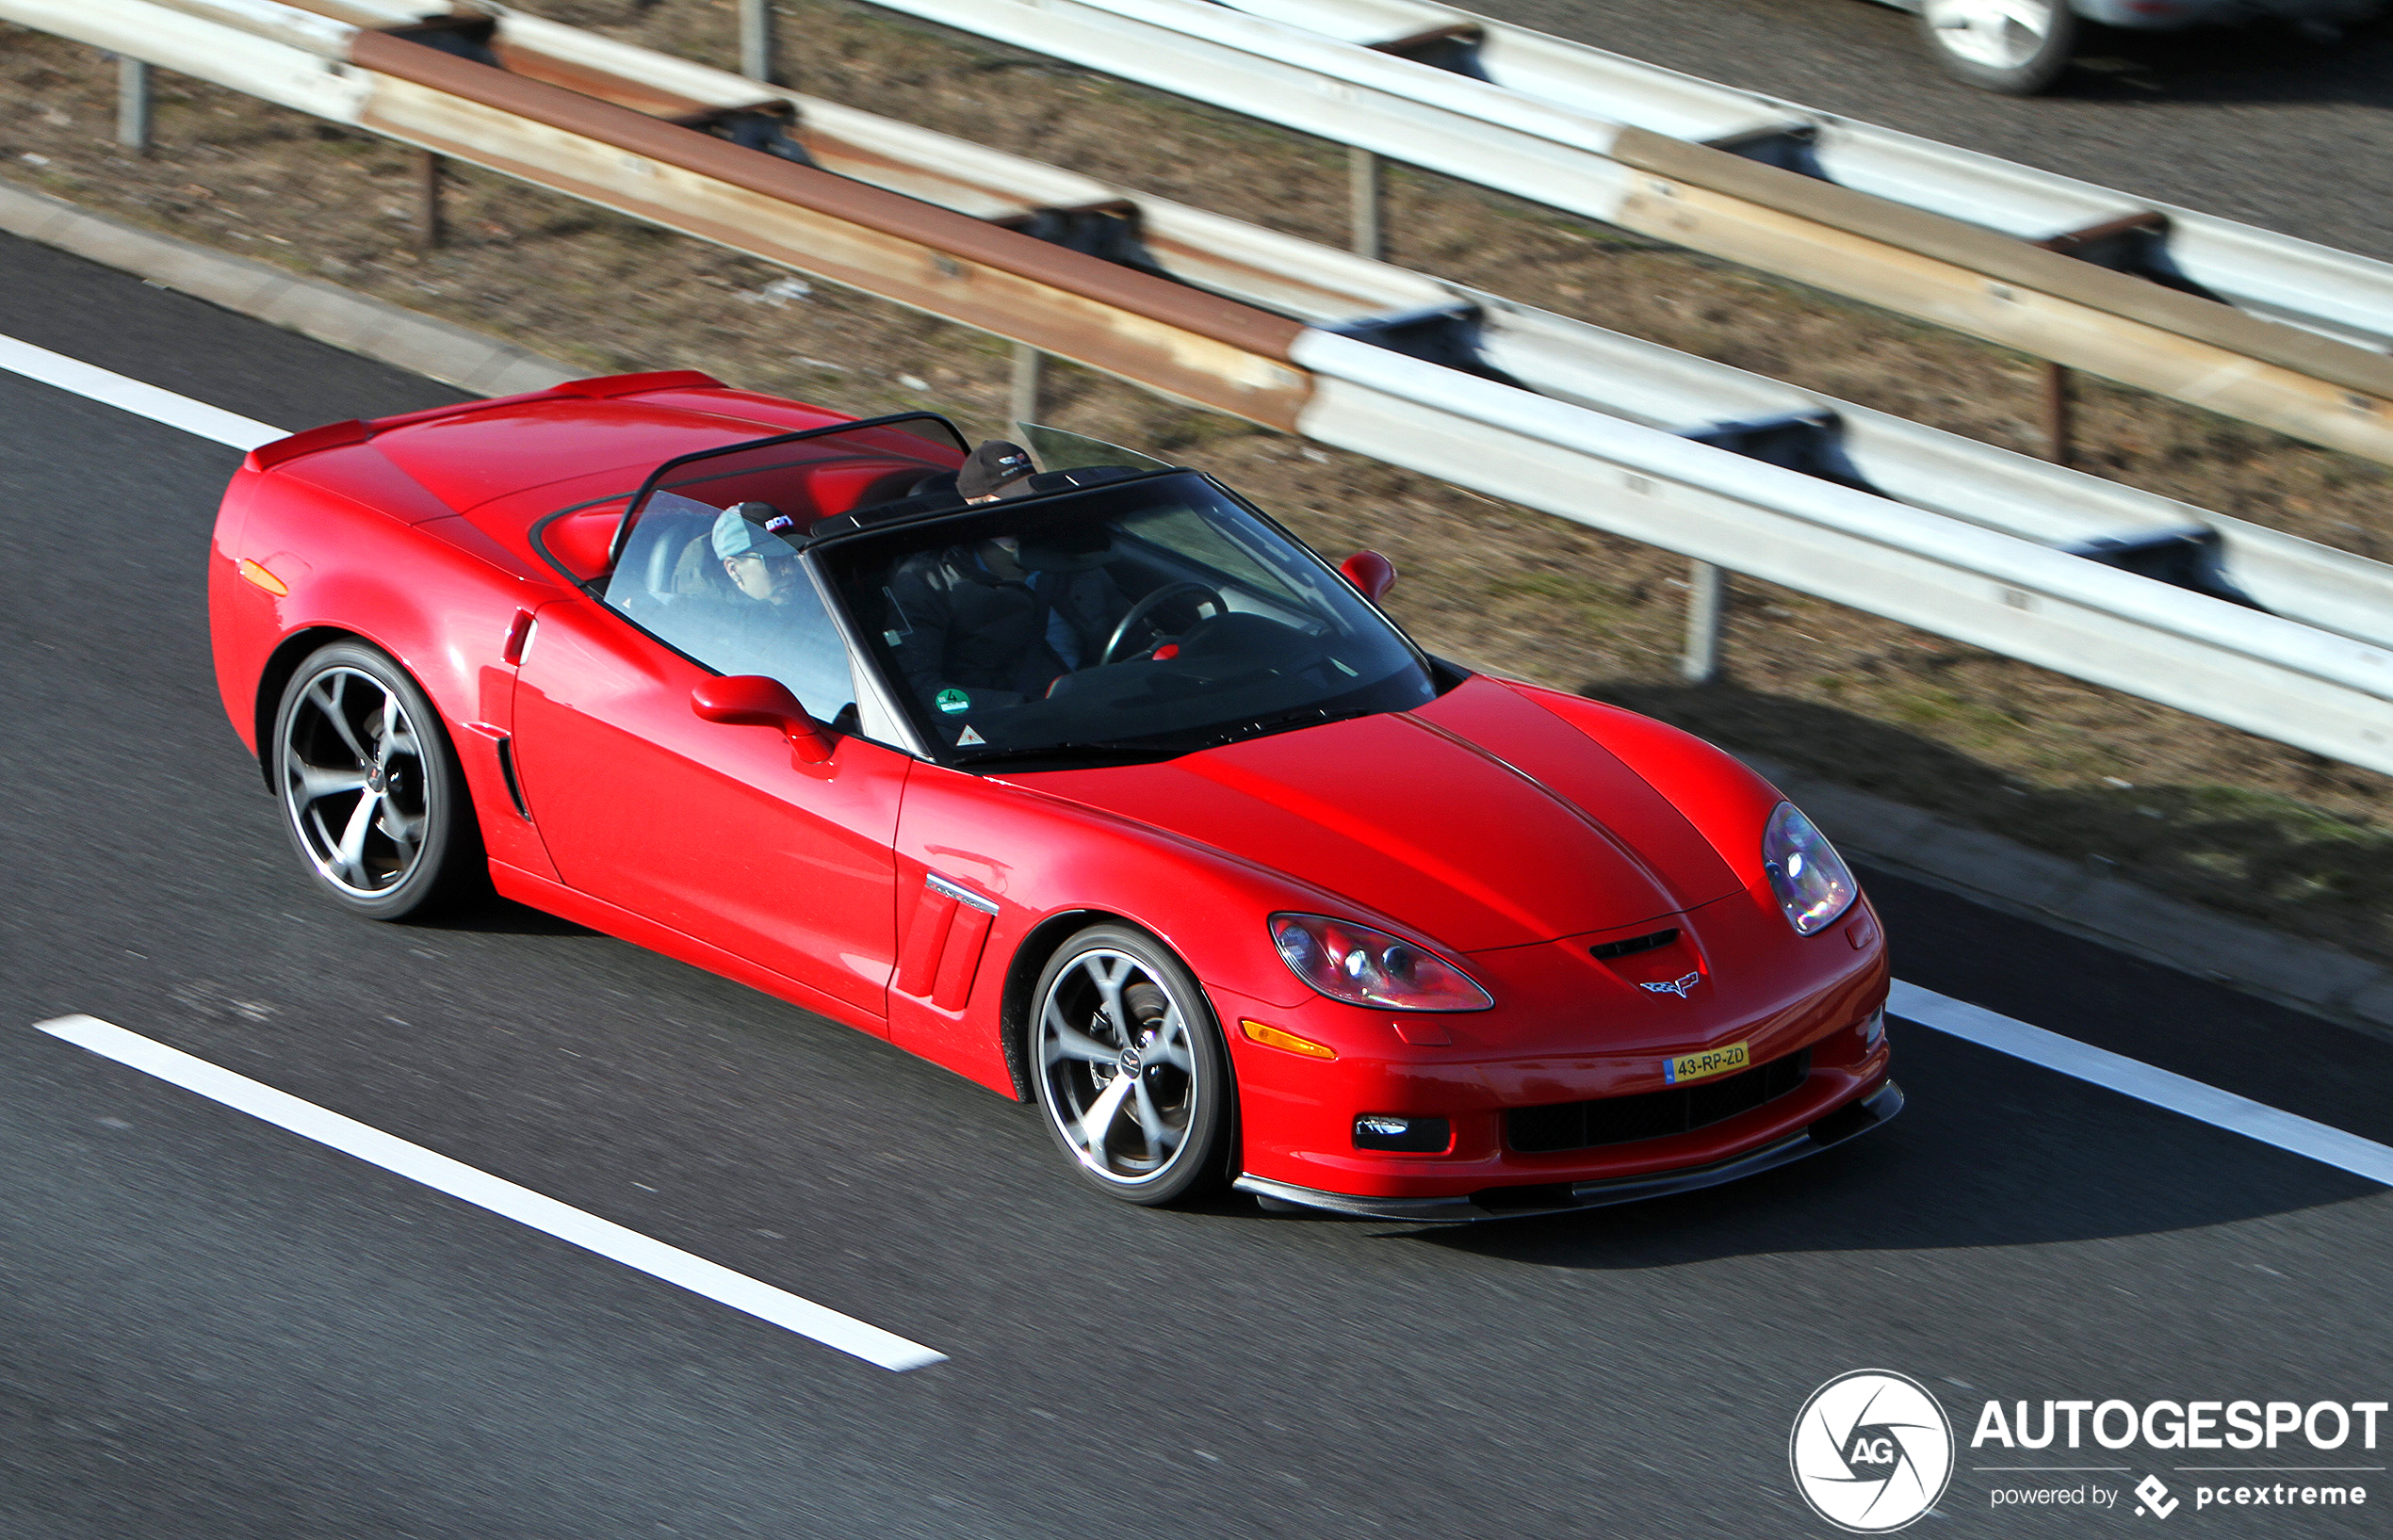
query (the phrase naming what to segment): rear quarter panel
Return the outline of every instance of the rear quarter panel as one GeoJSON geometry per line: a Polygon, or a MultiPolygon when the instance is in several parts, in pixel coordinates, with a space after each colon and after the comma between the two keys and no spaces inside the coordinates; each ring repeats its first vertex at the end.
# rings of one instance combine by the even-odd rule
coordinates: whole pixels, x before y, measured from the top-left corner
{"type": "MultiPolygon", "coordinates": [[[[513,671],[499,656],[513,617],[561,596],[561,589],[528,573],[493,542],[452,514],[429,516],[419,504],[386,511],[334,490],[334,476],[306,477],[304,459],[269,470],[238,472],[227,493],[211,551],[209,585],[212,636],[220,693],[233,726],[254,754],[262,752],[283,685],[302,657],[339,632],[357,637],[391,655],[423,689],[445,721],[468,783],[490,854],[537,871],[551,870],[534,831],[516,815],[497,760],[497,742],[510,729],[513,671]],[[240,575],[243,560],[252,561],[287,592],[278,594],[240,575]]],[[[328,455],[372,455],[363,446],[328,455]]]]}

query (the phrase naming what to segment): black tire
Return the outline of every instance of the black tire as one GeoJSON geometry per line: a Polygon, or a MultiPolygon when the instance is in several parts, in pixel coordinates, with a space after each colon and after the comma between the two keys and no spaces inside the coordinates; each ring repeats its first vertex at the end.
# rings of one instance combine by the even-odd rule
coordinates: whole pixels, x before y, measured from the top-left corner
{"type": "Polygon", "coordinates": [[[1027,1055],[1036,1098],[1049,1131],[1082,1178],[1113,1198],[1157,1207],[1205,1195],[1221,1182],[1236,1094],[1229,1056],[1209,1002],[1192,974],[1154,937],[1127,926],[1104,924],[1076,932],[1050,960],[1034,993],[1027,1055]]]}
{"type": "Polygon", "coordinates": [[[338,641],[320,648],[302,662],[282,694],[268,752],[286,835],[319,891],[350,913],[380,920],[427,916],[477,891],[486,883],[487,869],[474,809],[444,723],[419,688],[387,654],[358,641],[338,641]]]}
{"type": "Polygon", "coordinates": [[[1925,0],[1917,22],[1929,52],[1948,73],[1974,86],[2002,94],[2035,95],[2050,89],[2069,69],[2078,36],[2078,22],[2069,0],[1925,0]],[[2013,18],[2006,23],[1994,20],[2002,10],[2013,18]]]}

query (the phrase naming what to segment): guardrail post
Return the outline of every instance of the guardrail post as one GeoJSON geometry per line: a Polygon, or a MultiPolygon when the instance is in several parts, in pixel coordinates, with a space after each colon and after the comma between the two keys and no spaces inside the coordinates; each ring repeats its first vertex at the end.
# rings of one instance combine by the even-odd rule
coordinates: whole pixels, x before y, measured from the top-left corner
{"type": "Polygon", "coordinates": [[[1042,352],[1027,344],[1017,343],[1014,347],[1008,413],[1012,422],[1036,424],[1040,419],[1046,357],[1042,352]]]}
{"type": "Polygon", "coordinates": [[[445,234],[442,203],[443,156],[430,150],[418,150],[417,154],[419,203],[415,235],[418,248],[425,251],[436,250],[444,243],[445,234]]]}
{"type": "Polygon", "coordinates": [[[769,82],[773,81],[773,38],[772,0],[740,0],[740,22],[741,73],[756,80],[769,82]]]}
{"type": "Polygon", "coordinates": [[[1689,601],[1686,615],[1685,649],[1681,662],[1681,676],[1691,683],[1708,683],[1717,675],[1720,632],[1726,606],[1725,573],[1719,566],[1695,559],[1688,566],[1689,601]]]}
{"type": "Polygon", "coordinates": [[[2048,460],[2064,467],[2070,464],[2074,455],[2074,414],[2073,381],[2070,368],[2046,360],[2043,365],[2044,395],[2044,423],[2048,460]]]}
{"type": "Polygon", "coordinates": [[[119,56],[118,120],[116,138],[120,146],[137,154],[147,155],[152,147],[152,96],[148,63],[127,56],[119,56]]]}
{"type": "Polygon", "coordinates": [[[1374,261],[1383,257],[1381,206],[1384,180],[1377,154],[1364,149],[1349,148],[1351,250],[1374,261]]]}

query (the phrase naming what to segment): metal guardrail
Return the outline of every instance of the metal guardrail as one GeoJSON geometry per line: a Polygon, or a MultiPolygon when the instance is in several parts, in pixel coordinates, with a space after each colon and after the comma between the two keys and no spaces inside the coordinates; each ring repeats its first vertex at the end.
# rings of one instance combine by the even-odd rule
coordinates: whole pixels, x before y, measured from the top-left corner
{"type": "Polygon", "coordinates": [[[2110,234],[2076,242],[2074,254],[2101,266],[2192,285],[2243,310],[2381,353],[2393,350],[2393,267],[2190,209],[2143,199],[1763,94],[1731,88],[1425,0],[1222,0],[1236,11],[1327,39],[1387,52],[1484,80],[1516,96],[1587,113],[1687,143],[1715,147],[1908,207],[2043,245],[2097,230],[2110,234]]]}
{"type": "Polygon", "coordinates": [[[2393,464],[2393,266],[1703,81],[1424,0],[876,0],[876,4],[1192,97],[1815,285],[2313,442],[2393,464]]]}
{"type": "MultiPolygon", "coordinates": [[[[1053,352],[1253,420],[1291,429],[1308,382],[1284,358],[1302,323],[1074,251],[549,82],[419,43],[259,0],[182,0],[177,9],[141,0],[0,0],[0,16],[464,160],[1053,352]]],[[[618,84],[676,117],[693,105],[629,79],[618,84]]]]}
{"type": "MultiPolygon", "coordinates": [[[[1465,289],[631,46],[530,18],[505,16],[479,42],[505,70],[259,0],[0,0],[0,14],[155,61],[433,148],[1335,445],[2391,773],[2393,767],[2393,569],[1465,289]],[[1111,251],[1112,262],[1023,232],[1111,251]],[[2212,595],[2247,594],[2275,615],[2212,595]]],[[[392,19],[353,0],[317,0],[367,21],[392,19]]]]}

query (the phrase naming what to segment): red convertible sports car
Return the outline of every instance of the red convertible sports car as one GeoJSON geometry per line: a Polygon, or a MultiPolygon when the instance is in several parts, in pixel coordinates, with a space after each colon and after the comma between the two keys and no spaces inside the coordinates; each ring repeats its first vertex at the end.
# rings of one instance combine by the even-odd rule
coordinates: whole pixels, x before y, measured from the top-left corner
{"type": "Polygon", "coordinates": [[[301,433],[253,451],[225,494],[210,563],[211,620],[221,693],[317,886],[364,916],[415,916],[485,881],[506,896],[750,984],[1035,1104],[1070,1166],[1103,1192],[1157,1205],[1229,1181],[1271,1205],[1426,1222],[1572,1209],[1718,1183],[1796,1159],[1898,1111],[1882,1025],[1888,975],[1879,923],[1831,846],[1771,786],[1728,755],[1659,722],[1578,697],[1479,674],[1425,655],[1376,608],[1394,570],[1369,552],[1336,569],[1209,476],[1045,429],[975,450],[930,413],[859,421],[682,373],[624,376],[301,433]]]}

